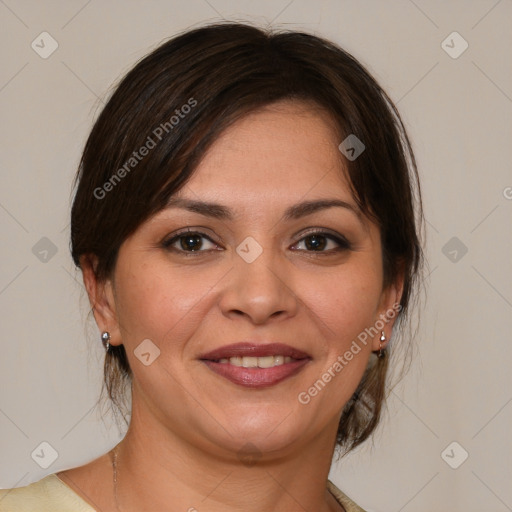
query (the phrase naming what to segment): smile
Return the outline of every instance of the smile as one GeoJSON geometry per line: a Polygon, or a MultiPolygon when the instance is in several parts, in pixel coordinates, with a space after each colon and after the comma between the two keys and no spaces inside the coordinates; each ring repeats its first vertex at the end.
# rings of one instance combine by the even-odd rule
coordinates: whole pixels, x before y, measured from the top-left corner
{"type": "Polygon", "coordinates": [[[309,355],[288,345],[278,344],[271,344],[261,345],[245,342],[222,347],[207,354],[202,355],[200,359],[211,371],[240,386],[251,388],[261,388],[273,386],[297,374],[312,359],[309,355]]]}
{"type": "Polygon", "coordinates": [[[250,356],[246,357],[241,357],[221,358],[218,362],[222,364],[230,364],[234,366],[248,368],[269,368],[282,365],[288,363],[290,363],[295,360],[288,356],[279,355],[277,356],[254,357],[250,356]]]}

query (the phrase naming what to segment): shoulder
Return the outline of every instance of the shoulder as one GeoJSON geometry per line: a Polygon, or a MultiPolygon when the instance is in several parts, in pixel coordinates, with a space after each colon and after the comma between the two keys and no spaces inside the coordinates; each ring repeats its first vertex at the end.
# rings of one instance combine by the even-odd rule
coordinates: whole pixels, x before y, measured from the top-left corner
{"type": "Polygon", "coordinates": [[[343,506],[346,512],[366,512],[354,502],[346,495],[335,485],[329,480],[327,482],[327,488],[337,501],[337,502],[343,506]]]}
{"type": "Polygon", "coordinates": [[[38,481],[22,487],[7,489],[0,489],[0,512],[68,512],[71,510],[74,512],[94,512],[96,511],[54,474],[51,474],[38,481]]]}

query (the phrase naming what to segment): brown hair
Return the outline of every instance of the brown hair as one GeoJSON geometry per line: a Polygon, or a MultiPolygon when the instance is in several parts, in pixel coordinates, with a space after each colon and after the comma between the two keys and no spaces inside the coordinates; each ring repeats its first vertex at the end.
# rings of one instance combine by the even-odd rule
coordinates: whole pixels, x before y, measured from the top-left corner
{"type": "MultiPolygon", "coordinates": [[[[355,134],[365,145],[365,151],[355,160],[346,159],[346,166],[355,198],[362,211],[380,226],[383,254],[384,286],[390,285],[403,271],[404,283],[398,318],[401,327],[421,268],[422,256],[417,218],[422,221],[421,197],[414,155],[401,119],[391,100],[372,77],[356,59],[333,43],[319,37],[301,32],[264,30],[241,23],[220,23],[187,31],[161,45],[140,61],[120,82],[96,121],[85,146],[75,181],[76,190],[71,213],[71,253],[76,266],[80,266],[80,256],[93,253],[98,259],[96,275],[100,281],[112,275],[120,245],[143,222],[163,208],[170,197],[182,187],[191,176],[205,152],[225,128],[248,113],[278,100],[293,99],[311,102],[328,111],[344,136],[355,134]]],[[[378,424],[385,395],[388,357],[383,357],[367,369],[354,395],[342,411],[336,442],[348,451],[364,441],[378,424]]],[[[105,359],[104,382],[109,398],[119,409],[132,375],[124,346],[111,347],[105,359]]]]}

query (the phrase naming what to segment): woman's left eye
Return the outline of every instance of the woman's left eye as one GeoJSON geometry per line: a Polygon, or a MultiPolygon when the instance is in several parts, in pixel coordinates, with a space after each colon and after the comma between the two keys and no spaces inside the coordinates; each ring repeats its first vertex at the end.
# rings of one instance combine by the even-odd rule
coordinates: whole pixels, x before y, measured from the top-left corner
{"type": "Polygon", "coordinates": [[[308,252],[335,252],[350,249],[350,244],[346,239],[326,233],[320,232],[314,232],[316,233],[311,233],[303,237],[294,247],[300,250],[305,250],[308,252]]]}

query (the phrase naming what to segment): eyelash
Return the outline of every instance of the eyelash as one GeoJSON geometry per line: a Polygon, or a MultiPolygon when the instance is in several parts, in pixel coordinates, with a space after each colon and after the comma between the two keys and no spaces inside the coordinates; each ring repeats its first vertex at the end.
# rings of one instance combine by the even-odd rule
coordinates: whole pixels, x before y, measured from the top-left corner
{"type": "MultiPolygon", "coordinates": [[[[302,242],[307,238],[313,236],[321,236],[338,244],[339,247],[333,249],[318,251],[298,250],[300,251],[310,253],[316,255],[330,255],[344,251],[351,250],[352,245],[345,237],[331,233],[325,230],[316,229],[306,233],[293,245],[297,245],[302,242]]],[[[192,251],[187,251],[173,247],[171,246],[186,236],[199,236],[206,239],[211,243],[216,244],[216,242],[203,232],[190,230],[185,230],[172,235],[172,236],[162,242],[162,246],[166,249],[183,255],[187,257],[195,257],[201,254],[217,250],[217,249],[198,250],[192,251]]]]}

